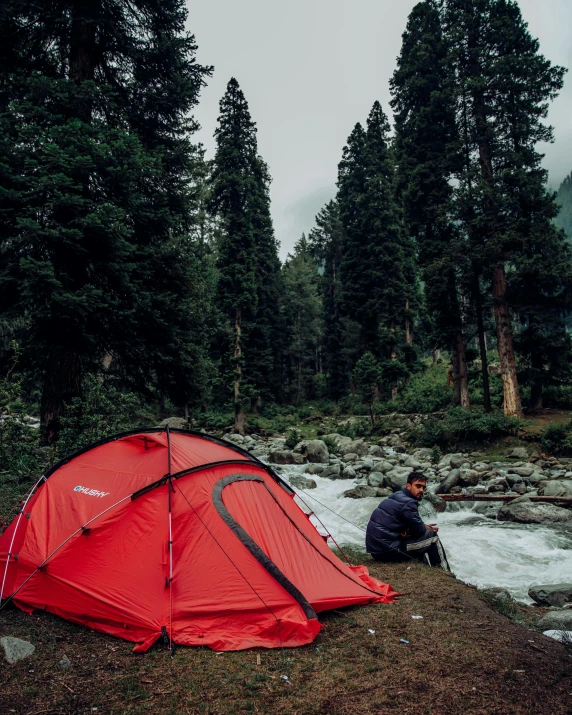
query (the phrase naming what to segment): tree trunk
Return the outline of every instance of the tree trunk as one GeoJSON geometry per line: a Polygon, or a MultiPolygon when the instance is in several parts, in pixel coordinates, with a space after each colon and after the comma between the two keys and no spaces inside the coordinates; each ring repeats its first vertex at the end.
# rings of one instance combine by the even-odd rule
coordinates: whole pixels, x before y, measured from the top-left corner
{"type": "Polygon", "coordinates": [[[235,371],[233,390],[235,413],[235,420],[234,427],[236,432],[244,436],[245,432],[245,417],[242,405],[240,389],[242,377],[242,371],[241,360],[242,354],[241,331],[241,309],[237,307],[235,311],[234,332],[234,349],[235,371]]]}
{"type": "Polygon", "coordinates": [[[42,439],[44,443],[50,444],[57,439],[60,428],[60,418],[65,415],[66,404],[81,394],[82,368],[82,360],[78,354],[70,352],[63,348],[52,348],[49,355],[44,376],[41,404],[41,417],[42,439]]]}
{"type": "Polygon", "coordinates": [[[531,357],[531,363],[533,368],[537,371],[537,375],[533,380],[530,396],[529,405],[529,411],[534,413],[542,410],[543,404],[543,382],[540,374],[543,367],[543,361],[541,356],[537,353],[533,353],[531,357]]]}
{"type": "Polygon", "coordinates": [[[473,271],[473,293],[477,322],[477,328],[480,356],[482,365],[483,397],[483,403],[485,412],[491,412],[490,386],[489,381],[486,336],[484,325],[483,314],[482,297],[480,289],[478,272],[475,268],[473,271]]]}
{"type": "Polygon", "coordinates": [[[461,407],[466,408],[470,407],[470,402],[468,384],[468,375],[464,339],[461,331],[459,331],[456,336],[456,348],[458,372],[457,379],[459,384],[459,388],[458,392],[459,396],[459,403],[461,407]]]}
{"type": "MultiPolygon", "coordinates": [[[[69,77],[78,84],[88,81],[93,81],[95,77],[95,70],[97,49],[96,40],[96,25],[99,3],[92,0],[72,3],[70,38],[69,69],[69,77]]],[[[76,107],[76,116],[86,123],[90,123],[93,109],[92,100],[88,95],[78,100],[76,107]]]]}
{"type": "Polygon", "coordinates": [[[494,310],[497,333],[498,348],[503,385],[504,401],[504,415],[509,416],[523,416],[517,376],[509,308],[505,298],[506,290],[506,279],[504,265],[500,264],[493,268],[493,290],[494,310]]]}
{"type": "MultiPolygon", "coordinates": [[[[410,306],[409,300],[406,300],[405,309],[405,339],[406,345],[411,346],[413,345],[413,341],[412,328],[411,318],[409,314],[409,310],[410,306]]],[[[405,380],[405,384],[409,385],[411,379],[409,373],[405,380]]],[[[410,364],[408,364],[408,368],[412,368],[410,364]]]]}
{"type": "MultiPolygon", "coordinates": [[[[398,385],[397,380],[394,376],[391,382],[391,399],[395,400],[398,394],[398,385]]],[[[391,361],[396,363],[397,359],[397,347],[394,342],[391,349],[391,361]]],[[[395,335],[395,327],[396,326],[392,325],[390,331],[393,336],[395,335]]]]}
{"type": "Polygon", "coordinates": [[[440,363],[441,361],[441,352],[440,348],[436,347],[435,346],[432,352],[432,365],[434,366],[440,363]]]}

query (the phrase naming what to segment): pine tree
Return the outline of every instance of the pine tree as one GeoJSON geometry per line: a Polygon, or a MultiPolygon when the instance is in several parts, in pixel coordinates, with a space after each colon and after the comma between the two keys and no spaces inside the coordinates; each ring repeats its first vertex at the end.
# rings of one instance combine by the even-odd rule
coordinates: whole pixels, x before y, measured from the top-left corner
{"type": "Polygon", "coordinates": [[[282,298],[283,322],[287,340],[285,354],[287,361],[286,374],[294,404],[299,405],[304,397],[311,398],[313,389],[313,379],[319,371],[317,356],[322,336],[322,303],[320,297],[318,267],[309,247],[306,237],[302,235],[301,239],[296,243],[293,255],[289,255],[282,269],[283,294],[282,298]]]}
{"type": "Polygon", "coordinates": [[[402,227],[400,212],[395,200],[394,166],[389,147],[389,123],[380,105],[376,101],[368,117],[366,133],[359,123],[350,136],[339,167],[338,196],[341,217],[346,233],[341,267],[342,283],[342,303],[344,312],[359,324],[359,352],[371,352],[381,363],[385,381],[391,384],[391,397],[396,397],[398,380],[407,375],[408,371],[403,359],[405,351],[407,319],[417,295],[411,258],[412,251],[402,227]]]}
{"type": "Polygon", "coordinates": [[[344,231],[339,212],[339,207],[336,201],[330,201],[319,213],[315,220],[316,225],[309,234],[309,242],[312,252],[323,272],[320,280],[324,319],[324,331],[323,346],[325,367],[327,378],[328,397],[336,401],[347,393],[349,384],[347,364],[344,353],[344,334],[340,309],[341,293],[341,284],[340,269],[343,249],[344,231]]]}
{"type": "Polygon", "coordinates": [[[195,63],[196,43],[184,30],[187,12],[182,0],[129,2],[117,0],[107,3],[76,0],[58,4],[8,0],[2,4],[0,22],[0,167],[0,251],[0,312],[28,317],[22,346],[29,360],[40,371],[43,385],[41,414],[44,427],[57,424],[67,402],[80,392],[83,375],[99,369],[103,354],[113,355],[127,377],[143,392],[153,385],[187,401],[204,390],[204,323],[199,273],[180,242],[188,231],[193,199],[188,187],[197,162],[188,135],[196,126],[189,116],[210,69],[195,63]]]}
{"type": "Polygon", "coordinates": [[[374,405],[376,401],[378,392],[378,385],[381,375],[381,371],[380,366],[374,356],[371,352],[367,352],[359,359],[354,368],[353,373],[353,379],[356,386],[363,401],[367,404],[369,408],[372,425],[375,424],[375,416],[374,405]]]}
{"type": "Polygon", "coordinates": [[[220,104],[219,124],[215,133],[217,146],[210,183],[211,187],[210,210],[218,218],[220,231],[218,253],[219,286],[217,304],[232,326],[233,399],[235,411],[235,427],[240,433],[244,433],[245,407],[252,408],[262,398],[271,399],[279,389],[279,315],[278,311],[280,266],[270,213],[268,168],[257,152],[256,126],[251,118],[246,100],[236,80],[232,77],[220,104]]]}
{"type": "Polygon", "coordinates": [[[540,172],[536,142],[552,140],[552,130],[541,122],[546,113],[549,100],[555,97],[562,85],[564,69],[552,65],[539,54],[538,42],[532,38],[523,20],[517,3],[512,0],[445,0],[444,5],[448,39],[453,50],[451,58],[458,82],[459,111],[465,111],[470,164],[466,173],[476,180],[471,185],[474,216],[468,229],[472,243],[471,254],[490,272],[497,338],[504,390],[504,410],[507,415],[522,415],[521,400],[517,377],[513,338],[513,322],[507,298],[507,264],[517,260],[526,202],[527,182],[540,172]]]}
{"type": "Polygon", "coordinates": [[[245,316],[245,353],[248,357],[248,374],[254,389],[251,401],[253,411],[264,401],[276,400],[280,393],[280,359],[282,332],[279,309],[280,293],[280,272],[281,266],[270,211],[269,185],[271,181],[267,166],[261,157],[257,155],[253,162],[252,172],[254,192],[249,209],[252,223],[255,253],[256,312],[249,311],[245,316]]]}
{"type": "Polygon", "coordinates": [[[409,17],[396,70],[391,83],[395,116],[398,197],[402,203],[406,225],[417,246],[427,304],[434,330],[434,345],[451,347],[456,401],[464,407],[469,407],[468,376],[459,296],[459,272],[463,265],[463,241],[452,214],[453,189],[450,181],[459,163],[459,147],[455,117],[455,97],[448,65],[448,48],[442,33],[439,13],[433,2],[422,2],[414,7],[409,17]]]}

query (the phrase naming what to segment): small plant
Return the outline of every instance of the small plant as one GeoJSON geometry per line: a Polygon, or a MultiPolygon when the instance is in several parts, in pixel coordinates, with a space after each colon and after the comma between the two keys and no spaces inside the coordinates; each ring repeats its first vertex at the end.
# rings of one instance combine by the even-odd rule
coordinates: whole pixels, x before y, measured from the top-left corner
{"type": "Polygon", "coordinates": [[[432,464],[438,464],[440,461],[443,455],[441,448],[436,444],[434,444],[431,449],[431,454],[430,458],[432,464]]]}
{"type": "Polygon", "coordinates": [[[322,440],[326,445],[330,454],[339,454],[339,448],[337,442],[332,438],[326,435],[326,436],[321,437],[322,440]]]}
{"type": "Polygon", "coordinates": [[[562,425],[553,424],[547,427],[542,436],[541,441],[542,450],[550,454],[569,456],[572,452],[572,420],[567,423],[562,425]]]}
{"type": "Polygon", "coordinates": [[[300,432],[296,429],[292,429],[288,431],[286,438],[285,445],[288,449],[292,450],[300,441],[301,437],[300,432]]]}

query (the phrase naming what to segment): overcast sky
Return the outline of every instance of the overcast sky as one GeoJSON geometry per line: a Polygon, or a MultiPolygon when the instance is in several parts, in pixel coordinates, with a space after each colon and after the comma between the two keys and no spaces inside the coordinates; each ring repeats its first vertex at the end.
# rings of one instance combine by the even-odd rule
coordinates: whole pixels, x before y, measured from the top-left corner
{"type": "MultiPolygon", "coordinates": [[[[343,147],[356,121],[364,122],[376,98],[390,116],[389,80],[395,68],[408,15],[417,0],[217,0],[189,0],[189,30],[197,36],[199,62],[216,67],[213,76],[203,91],[195,115],[202,127],[196,138],[205,145],[209,158],[215,153],[213,135],[218,115],[218,104],[232,75],[241,86],[258,129],[258,150],[268,164],[272,178],[271,194],[274,225],[283,260],[303,231],[308,232],[319,209],[334,196],[337,167],[343,147]]],[[[570,68],[572,55],[572,0],[519,0],[519,4],[533,36],[539,38],[541,52],[554,63],[570,68]]],[[[572,168],[572,73],[568,73],[562,93],[552,105],[548,120],[555,128],[555,144],[543,147],[551,184],[556,188],[572,168]]]]}

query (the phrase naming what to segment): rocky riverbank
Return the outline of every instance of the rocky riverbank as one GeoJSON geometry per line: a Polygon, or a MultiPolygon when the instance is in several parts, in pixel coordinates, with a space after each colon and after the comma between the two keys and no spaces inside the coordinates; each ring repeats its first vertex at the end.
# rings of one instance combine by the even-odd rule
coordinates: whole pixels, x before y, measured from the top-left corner
{"type": "Polygon", "coordinates": [[[268,439],[253,435],[244,437],[233,434],[226,435],[225,439],[243,447],[270,464],[279,472],[285,465],[305,465],[304,474],[291,477],[291,485],[305,490],[315,488],[314,475],[333,480],[347,480],[348,486],[344,496],[355,499],[372,497],[384,499],[404,486],[410,471],[420,471],[427,477],[430,487],[427,497],[437,512],[446,510],[447,505],[440,495],[447,494],[514,496],[514,500],[499,508],[499,504],[481,503],[474,507],[475,511],[489,518],[528,524],[572,524],[572,510],[564,507],[530,501],[531,496],[572,497],[572,458],[543,457],[537,453],[529,453],[525,446],[509,450],[503,459],[490,459],[476,452],[445,454],[435,463],[432,459],[434,452],[427,448],[409,449],[397,434],[385,437],[375,443],[331,433],[319,439],[301,441],[291,449],[286,448],[286,439],[274,437],[268,439]]]}

